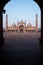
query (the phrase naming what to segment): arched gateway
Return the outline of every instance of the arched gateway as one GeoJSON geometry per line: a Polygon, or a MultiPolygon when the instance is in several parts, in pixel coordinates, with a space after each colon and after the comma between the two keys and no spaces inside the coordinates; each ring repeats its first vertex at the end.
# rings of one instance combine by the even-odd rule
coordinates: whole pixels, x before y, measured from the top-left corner
{"type": "MultiPolygon", "coordinates": [[[[11,0],[0,0],[0,45],[3,45],[4,41],[3,34],[3,13],[5,13],[5,10],[3,10],[4,6],[11,0]]],[[[40,6],[41,12],[41,35],[40,42],[43,43],[43,4],[42,0],[33,0],[40,6]]]]}
{"type": "Polygon", "coordinates": [[[21,25],[19,27],[19,32],[24,32],[24,27],[25,26],[21,25]]]}
{"type": "Polygon", "coordinates": [[[18,22],[18,32],[25,32],[26,22],[25,24],[22,20],[21,22],[18,22]]]}

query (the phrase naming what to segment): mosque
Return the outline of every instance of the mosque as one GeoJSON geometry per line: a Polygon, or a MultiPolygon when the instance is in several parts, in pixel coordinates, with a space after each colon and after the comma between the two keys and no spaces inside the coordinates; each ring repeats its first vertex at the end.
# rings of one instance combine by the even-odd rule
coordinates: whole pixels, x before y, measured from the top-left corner
{"type": "Polygon", "coordinates": [[[20,20],[22,21],[17,21],[17,27],[16,24],[12,24],[11,26],[8,26],[8,14],[6,14],[6,32],[38,32],[38,15],[36,13],[36,21],[35,22],[36,26],[32,26],[32,24],[30,22],[26,27],[26,20],[24,21],[20,20]]]}

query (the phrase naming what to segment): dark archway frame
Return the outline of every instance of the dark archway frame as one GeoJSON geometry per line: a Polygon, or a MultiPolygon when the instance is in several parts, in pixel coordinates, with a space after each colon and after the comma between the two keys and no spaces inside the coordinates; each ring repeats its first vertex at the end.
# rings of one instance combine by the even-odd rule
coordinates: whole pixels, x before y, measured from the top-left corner
{"type": "MultiPolygon", "coordinates": [[[[12,0],[0,0],[0,46],[4,44],[3,31],[3,13],[5,13],[5,10],[3,10],[5,5],[10,1],[12,0]]],[[[43,4],[42,0],[32,0],[34,1],[38,4],[41,10],[41,33],[40,44],[41,42],[43,46],[43,4]]]]}

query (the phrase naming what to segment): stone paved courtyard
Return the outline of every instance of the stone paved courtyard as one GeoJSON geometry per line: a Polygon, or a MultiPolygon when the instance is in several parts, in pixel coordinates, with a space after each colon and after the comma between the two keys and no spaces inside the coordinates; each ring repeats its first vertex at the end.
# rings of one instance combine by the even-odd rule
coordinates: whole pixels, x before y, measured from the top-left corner
{"type": "Polygon", "coordinates": [[[4,33],[5,43],[6,48],[8,46],[14,47],[17,51],[18,50],[22,49],[20,50],[25,49],[23,50],[28,49],[29,49],[30,45],[31,45],[32,48],[34,45],[40,47],[39,44],[40,33],[4,33]],[[28,48],[28,46],[29,46],[29,47],[28,48]]]}
{"type": "Polygon", "coordinates": [[[43,61],[42,60],[43,59],[43,47],[40,46],[40,44],[39,44],[40,33],[14,33],[14,32],[12,33],[12,32],[11,33],[6,33],[7,32],[3,33],[3,35],[5,39],[5,43],[3,47],[0,47],[0,52],[1,52],[0,58],[2,63],[6,65],[14,65],[15,64],[16,65],[17,64],[17,65],[38,65],[39,64],[42,65],[43,64],[43,61]],[[42,58],[42,59],[41,58],[42,58]],[[42,64],[41,63],[42,63],[42,64]]]}

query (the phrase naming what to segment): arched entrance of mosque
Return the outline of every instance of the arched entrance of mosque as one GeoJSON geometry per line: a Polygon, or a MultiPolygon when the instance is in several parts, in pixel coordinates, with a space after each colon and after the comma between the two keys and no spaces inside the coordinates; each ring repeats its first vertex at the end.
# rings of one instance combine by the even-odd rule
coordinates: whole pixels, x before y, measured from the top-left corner
{"type": "MultiPolygon", "coordinates": [[[[0,45],[3,45],[4,41],[3,34],[3,13],[5,13],[5,10],[3,10],[4,6],[11,0],[1,0],[0,3],[0,45]]],[[[37,2],[36,3],[40,6],[41,10],[41,35],[40,42],[43,43],[43,5],[41,0],[33,0],[37,2]]],[[[20,30],[23,31],[23,29],[20,30]]]]}
{"type": "Polygon", "coordinates": [[[22,25],[19,26],[19,31],[22,32],[24,32],[24,26],[22,25]]]}

